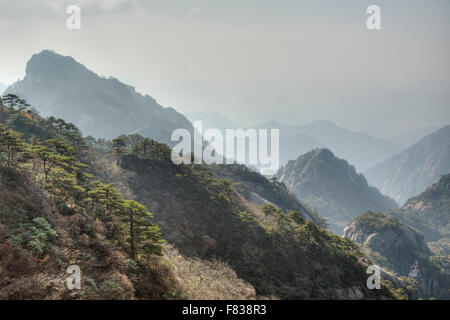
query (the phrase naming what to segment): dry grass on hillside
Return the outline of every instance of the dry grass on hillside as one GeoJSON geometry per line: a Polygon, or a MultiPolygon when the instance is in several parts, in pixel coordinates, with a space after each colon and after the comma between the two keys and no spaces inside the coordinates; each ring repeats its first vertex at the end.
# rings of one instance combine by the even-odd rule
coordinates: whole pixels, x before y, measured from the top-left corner
{"type": "Polygon", "coordinates": [[[238,277],[234,270],[226,263],[217,259],[207,260],[187,257],[180,254],[178,250],[171,245],[166,245],[164,251],[169,260],[167,262],[171,267],[176,278],[181,285],[188,299],[214,300],[215,299],[223,300],[242,299],[268,299],[270,298],[257,296],[256,292],[252,285],[238,277]]]}

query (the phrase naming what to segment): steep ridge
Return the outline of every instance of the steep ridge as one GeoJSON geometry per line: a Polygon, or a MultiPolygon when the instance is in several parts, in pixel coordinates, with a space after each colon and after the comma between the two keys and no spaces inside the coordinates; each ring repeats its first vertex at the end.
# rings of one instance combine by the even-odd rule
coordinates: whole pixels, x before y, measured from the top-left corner
{"type": "Polygon", "coordinates": [[[389,196],[402,205],[410,198],[418,195],[424,191],[430,185],[438,181],[441,175],[450,173],[450,124],[427,136],[403,152],[394,156],[382,163],[368,170],[364,173],[370,184],[376,187],[384,194],[389,196]]]}

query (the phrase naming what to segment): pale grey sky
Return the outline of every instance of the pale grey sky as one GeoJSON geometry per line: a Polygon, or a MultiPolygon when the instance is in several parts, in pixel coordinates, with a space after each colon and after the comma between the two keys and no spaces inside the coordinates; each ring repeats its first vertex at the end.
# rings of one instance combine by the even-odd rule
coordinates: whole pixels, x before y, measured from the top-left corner
{"type": "Polygon", "coordinates": [[[114,77],[134,86],[142,93],[150,94],[164,106],[171,106],[180,112],[217,111],[246,126],[273,119],[300,123],[324,118],[353,130],[366,131],[377,136],[386,136],[409,129],[450,123],[450,1],[446,0],[321,0],[302,1],[298,0],[163,0],[157,1],[141,0],[20,0],[14,1],[0,0],[0,37],[2,44],[0,59],[0,82],[10,83],[24,76],[25,64],[32,54],[47,49],[71,56],[99,74],[114,77]],[[82,28],[78,31],[67,31],[65,10],[68,4],[78,4],[82,10],[82,28]],[[366,27],[366,9],[371,3],[381,6],[382,31],[369,31],[366,27]]]}

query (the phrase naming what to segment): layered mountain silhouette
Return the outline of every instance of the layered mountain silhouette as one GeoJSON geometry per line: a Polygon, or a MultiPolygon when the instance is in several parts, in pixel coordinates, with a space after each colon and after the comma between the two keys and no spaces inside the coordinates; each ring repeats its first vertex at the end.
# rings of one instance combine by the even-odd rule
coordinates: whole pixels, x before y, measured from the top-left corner
{"type": "Polygon", "coordinates": [[[397,208],[395,201],[383,195],[375,188],[369,186],[364,176],[356,172],[355,168],[346,161],[338,158],[329,149],[316,149],[301,156],[294,161],[289,161],[287,165],[281,168],[275,176],[280,182],[285,183],[289,190],[309,206],[319,212],[321,216],[326,218],[331,230],[338,234],[342,234],[344,227],[357,216],[369,210],[380,212],[397,208]]]}
{"type": "Polygon", "coordinates": [[[191,122],[198,121],[202,121],[204,130],[211,128],[220,129],[225,137],[225,129],[279,129],[280,164],[284,165],[290,160],[292,160],[309,151],[318,148],[329,148],[338,156],[348,160],[360,171],[367,169],[387,159],[398,151],[403,149],[403,140],[413,139],[422,132],[413,133],[397,139],[402,143],[396,143],[386,140],[378,139],[364,133],[353,132],[340,127],[329,121],[322,120],[309,123],[302,125],[288,126],[275,120],[251,127],[246,127],[231,120],[218,112],[210,113],[197,112],[199,113],[190,113],[186,115],[191,122]]]}
{"type": "Polygon", "coordinates": [[[373,137],[366,133],[354,132],[340,127],[329,121],[324,120],[320,120],[302,125],[290,126],[286,126],[276,121],[272,121],[258,126],[261,128],[276,128],[280,129],[280,158],[285,158],[283,154],[283,149],[289,150],[291,154],[289,160],[295,159],[302,154],[314,148],[327,148],[333,151],[339,157],[349,161],[361,172],[387,159],[399,151],[400,147],[394,143],[373,137]],[[292,150],[293,144],[288,141],[295,139],[297,149],[292,150]],[[283,146],[283,140],[288,140],[285,149],[283,146]]]}
{"type": "Polygon", "coordinates": [[[191,128],[190,122],[182,115],[171,108],[165,108],[159,105],[152,97],[138,93],[132,86],[125,84],[114,78],[103,78],[68,56],[63,56],[48,50],[36,54],[27,62],[25,78],[13,84],[5,91],[23,97],[37,109],[44,116],[52,116],[62,118],[75,124],[80,127],[84,134],[105,138],[113,138],[120,135],[135,132],[143,136],[149,137],[161,142],[169,143],[172,130],[179,128],[191,128]]]}
{"type": "Polygon", "coordinates": [[[386,161],[368,170],[364,173],[370,183],[376,187],[384,194],[389,196],[397,201],[400,205],[404,204],[406,200],[419,194],[432,184],[438,181],[441,175],[450,173],[450,124],[427,136],[403,152],[392,157],[386,161]]]}

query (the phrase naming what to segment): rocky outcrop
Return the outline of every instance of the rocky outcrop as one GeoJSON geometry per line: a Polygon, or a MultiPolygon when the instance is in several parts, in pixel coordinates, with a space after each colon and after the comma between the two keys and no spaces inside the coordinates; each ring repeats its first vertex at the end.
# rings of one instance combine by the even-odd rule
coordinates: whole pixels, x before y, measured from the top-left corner
{"type": "Polygon", "coordinates": [[[344,229],[344,237],[348,238],[360,244],[363,249],[368,252],[378,253],[386,259],[384,262],[382,259],[376,259],[384,265],[401,274],[407,274],[417,259],[428,256],[430,253],[422,235],[416,230],[382,214],[377,214],[369,212],[359,217],[344,229]]]}
{"type": "MultiPolygon", "coordinates": [[[[388,270],[392,270],[397,277],[400,276],[408,277],[417,281],[417,288],[418,296],[424,298],[438,297],[439,298],[450,298],[449,292],[450,286],[450,277],[441,272],[446,268],[441,265],[445,265],[450,260],[444,259],[437,259],[431,256],[431,253],[421,233],[391,217],[384,214],[377,214],[369,212],[357,218],[349,225],[344,229],[344,237],[352,240],[359,244],[364,252],[377,264],[388,270]]],[[[405,288],[408,284],[403,281],[398,282],[390,280],[396,287],[405,288]]]]}

